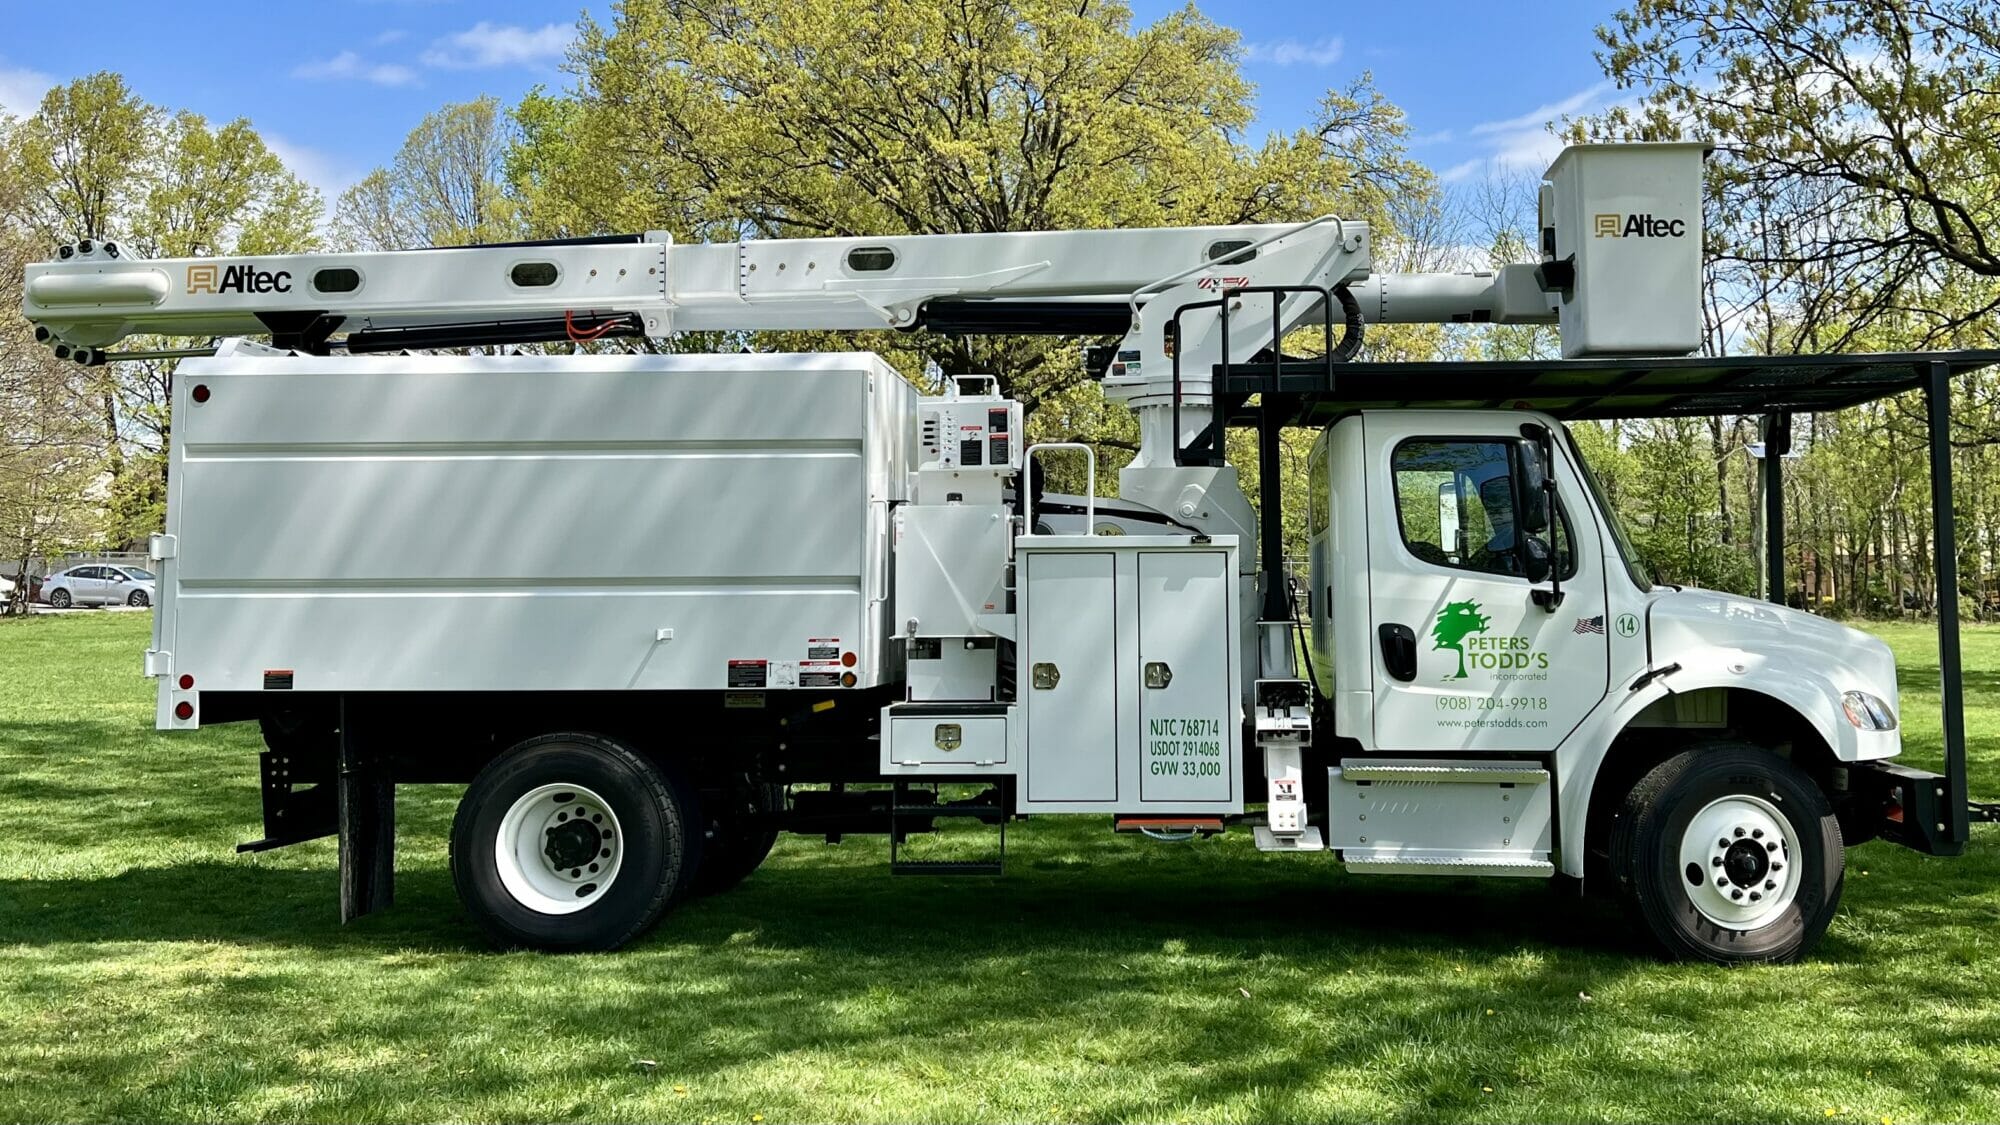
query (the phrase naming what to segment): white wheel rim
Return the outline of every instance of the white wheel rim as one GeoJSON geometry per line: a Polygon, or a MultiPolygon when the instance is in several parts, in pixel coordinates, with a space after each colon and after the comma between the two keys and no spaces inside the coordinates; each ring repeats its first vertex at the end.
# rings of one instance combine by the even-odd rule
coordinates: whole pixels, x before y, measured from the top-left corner
{"type": "Polygon", "coordinates": [[[1776,921],[1793,902],[1799,886],[1798,858],[1801,853],[1799,839],[1786,818],[1768,801],[1751,795],[1734,795],[1714,800],[1697,812],[1689,823],[1680,848],[1679,878],[1694,907],[1708,920],[1731,930],[1752,931],[1776,921]]]}
{"type": "Polygon", "coordinates": [[[494,844],[498,876],[508,893],[523,906],[539,913],[562,915],[581,911],[602,898],[614,881],[622,865],[625,843],[617,816],[602,797],[584,786],[548,783],[519,796],[504,815],[494,844]],[[588,846],[594,834],[595,847],[588,846]]]}

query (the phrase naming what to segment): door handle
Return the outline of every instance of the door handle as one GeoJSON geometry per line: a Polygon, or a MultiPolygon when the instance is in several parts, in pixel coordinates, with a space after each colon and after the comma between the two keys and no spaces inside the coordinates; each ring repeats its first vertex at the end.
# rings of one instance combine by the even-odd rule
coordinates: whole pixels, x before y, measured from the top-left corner
{"type": "Polygon", "coordinates": [[[1031,672],[1031,684],[1035,690],[1052,690],[1057,686],[1060,680],[1059,668],[1053,662],[1039,662],[1032,665],[1031,672]]]}
{"type": "Polygon", "coordinates": [[[1417,647],[1413,630],[1404,624],[1384,623],[1378,629],[1384,664],[1391,677],[1402,682],[1411,682],[1417,677],[1417,647]]]}

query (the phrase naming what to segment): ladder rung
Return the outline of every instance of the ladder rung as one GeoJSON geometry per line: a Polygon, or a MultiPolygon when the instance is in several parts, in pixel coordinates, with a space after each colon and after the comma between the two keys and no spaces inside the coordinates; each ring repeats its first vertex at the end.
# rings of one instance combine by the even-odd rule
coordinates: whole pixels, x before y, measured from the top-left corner
{"type": "Polygon", "coordinates": [[[897,861],[890,866],[891,873],[896,875],[921,874],[946,876],[961,875],[999,875],[1004,873],[1003,863],[995,861],[897,861]]]}

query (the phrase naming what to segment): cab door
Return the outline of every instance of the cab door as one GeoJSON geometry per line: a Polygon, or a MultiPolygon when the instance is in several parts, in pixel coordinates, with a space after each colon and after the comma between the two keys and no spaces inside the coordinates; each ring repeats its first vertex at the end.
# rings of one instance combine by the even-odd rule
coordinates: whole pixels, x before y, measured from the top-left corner
{"type": "Polygon", "coordinates": [[[1364,418],[1369,509],[1371,638],[1374,652],[1374,748],[1386,751],[1527,752],[1554,750],[1606,695],[1609,668],[1603,551],[1576,547],[1602,542],[1579,481],[1557,442],[1551,471],[1558,499],[1539,538],[1554,580],[1529,581],[1530,557],[1521,528],[1533,502],[1521,495],[1526,458],[1522,422],[1557,423],[1524,413],[1370,412],[1364,418]]]}

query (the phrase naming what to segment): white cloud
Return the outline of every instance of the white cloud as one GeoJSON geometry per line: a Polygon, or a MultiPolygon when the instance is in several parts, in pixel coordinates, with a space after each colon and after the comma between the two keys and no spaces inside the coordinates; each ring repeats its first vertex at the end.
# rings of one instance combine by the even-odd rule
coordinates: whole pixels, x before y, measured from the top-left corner
{"type": "Polygon", "coordinates": [[[1246,43],[1243,49],[1243,60],[1248,63],[1266,63],[1277,66],[1290,66],[1302,64],[1314,67],[1329,67],[1343,56],[1343,41],[1337,37],[1329,37],[1309,42],[1291,38],[1273,41],[1246,43]]]}
{"type": "Polygon", "coordinates": [[[1549,124],[1582,114],[1601,111],[1613,103],[1607,99],[1614,89],[1610,82],[1599,82],[1559,100],[1515,116],[1476,124],[1465,132],[1485,150],[1482,155],[1457,163],[1440,174],[1442,182],[1458,182],[1483,172],[1498,174],[1521,171],[1542,172],[1565,145],[1549,129],[1549,124]]]}
{"type": "Polygon", "coordinates": [[[417,83],[417,73],[409,67],[396,64],[368,64],[353,50],[345,50],[328,59],[302,64],[291,72],[293,77],[311,80],[358,79],[385,86],[407,86],[417,83]]]}
{"type": "Polygon", "coordinates": [[[285,165],[290,171],[320,191],[324,209],[317,225],[322,226],[341,192],[361,178],[361,173],[320,151],[309,146],[295,143],[268,131],[261,134],[265,144],[285,165]]]}
{"type": "Polygon", "coordinates": [[[379,46],[388,45],[399,41],[407,37],[407,31],[400,29],[387,29],[376,35],[372,40],[373,44],[379,46]]]}
{"type": "Polygon", "coordinates": [[[55,79],[47,74],[24,67],[17,68],[0,65],[0,111],[19,117],[26,117],[38,111],[42,97],[55,83],[55,79]]]}
{"type": "Polygon", "coordinates": [[[545,63],[561,57],[575,35],[572,28],[552,23],[533,29],[512,25],[497,25],[487,21],[481,21],[471,28],[439,39],[421,57],[423,65],[451,69],[477,69],[545,63]]]}

